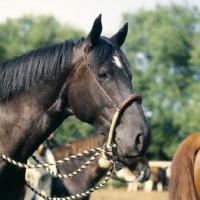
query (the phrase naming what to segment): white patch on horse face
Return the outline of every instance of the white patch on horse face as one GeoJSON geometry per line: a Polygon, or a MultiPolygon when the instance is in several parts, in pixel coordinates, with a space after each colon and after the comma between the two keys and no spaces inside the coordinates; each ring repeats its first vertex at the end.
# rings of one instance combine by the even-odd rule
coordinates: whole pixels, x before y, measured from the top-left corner
{"type": "Polygon", "coordinates": [[[114,61],[112,62],[114,63],[120,68],[122,68],[121,62],[120,62],[118,57],[117,56],[113,56],[114,61]]]}

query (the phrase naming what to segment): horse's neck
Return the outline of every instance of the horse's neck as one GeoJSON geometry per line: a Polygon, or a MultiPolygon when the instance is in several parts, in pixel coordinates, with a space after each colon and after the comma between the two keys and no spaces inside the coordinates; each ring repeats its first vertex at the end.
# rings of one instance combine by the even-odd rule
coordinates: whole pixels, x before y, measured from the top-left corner
{"type": "MultiPolygon", "coordinates": [[[[44,100],[38,98],[45,98],[48,102],[48,96],[40,95],[36,95],[32,94],[31,96],[24,94],[3,105],[0,105],[0,131],[1,129],[0,138],[0,152],[13,159],[16,161],[25,163],[28,158],[38,147],[47,137],[50,133],[54,131],[56,127],[62,123],[64,112],[61,114],[56,110],[56,106],[60,107],[59,106],[59,101],[51,102],[52,106],[47,109],[44,104],[40,103],[44,100]],[[50,126],[52,122],[55,125],[50,126]]],[[[1,159],[0,162],[0,177],[1,181],[0,186],[0,195],[2,199],[7,200],[14,199],[18,199],[20,193],[19,191],[23,188],[24,182],[25,172],[24,168],[23,170],[11,165],[1,159]]],[[[38,92],[34,94],[39,94],[39,90],[38,92]]]]}
{"type": "MultiPolygon", "coordinates": [[[[67,108],[67,103],[62,101],[59,96],[61,91],[57,90],[58,86],[54,88],[47,87],[47,85],[43,85],[43,87],[37,87],[27,92],[25,92],[8,102],[0,105],[0,131],[1,129],[0,140],[2,144],[0,147],[0,152],[19,160],[27,159],[47,137],[47,136],[57,128],[67,116],[65,112],[66,106],[67,108]]],[[[62,87],[59,88],[62,90],[62,87]]]]}
{"type": "Polygon", "coordinates": [[[96,147],[102,148],[105,141],[105,137],[102,135],[98,134],[94,134],[92,135],[91,135],[87,137],[77,140],[71,143],[71,154],[76,154],[89,149],[98,148],[96,147]]]}
{"type": "MultiPolygon", "coordinates": [[[[169,187],[169,194],[170,200],[189,200],[187,199],[194,200],[199,200],[197,192],[195,186],[194,175],[195,177],[194,171],[195,173],[195,164],[199,163],[199,159],[197,156],[197,160],[195,160],[195,156],[198,151],[200,147],[200,133],[196,133],[198,134],[193,134],[188,137],[185,141],[181,143],[175,154],[172,162],[170,178],[169,187]]],[[[196,170],[199,175],[198,168],[200,168],[196,166],[196,170]]]]}
{"type": "Polygon", "coordinates": [[[54,155],[54,156],[58,161],[58,159],[62,159],[65,157],[66,157],[80,153],[86,150],[87,150],[99,147],[102,148],[103,144],[105,141],[105,137],[99,134],[95,134],[72,142],[68,142],[61,146],[53,148],[52,151],[54,155]]]}
{"type": "Polygon", "coordinates": [[[0,193],[1,199],[5,200],[18,199],[24,186],[24,183],[25,169],[20,169],[14,166],[4,165],[4,163],[0,162],[0,180],[1,178],[0,185],[0,193]]]}
{"type": "MultiPolygon", "coordinates": [[[[60,91],[64,88],[55,84],[55,86],[44,84],[41,86],[36,86],[28,91],[15,96],[11,100],[4,103],[0,103],[0,152],[13,159],[16,161],[26,163],[28,158],[48,136],[51,133],[58,127],[67,116],[65,110],[67,106],[66,102],[62,101],[60,98],[60,91]]],[[[24,180],[25,170],[18,169],[17,167],[7,163],[7,162],[0,159],[0,177],[1,181],[0,186],[0,195],[2,199],[7,200],[14,199],[18,199],[20,189],[22,189],[24,184],[24,180]]]]}

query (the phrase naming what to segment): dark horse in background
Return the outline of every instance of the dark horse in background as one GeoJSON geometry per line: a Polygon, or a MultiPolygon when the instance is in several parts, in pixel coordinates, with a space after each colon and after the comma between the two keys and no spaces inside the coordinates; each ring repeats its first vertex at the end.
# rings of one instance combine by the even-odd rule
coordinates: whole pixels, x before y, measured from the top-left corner
{"type": "MultiPolygon", "coordinates": [[[[93,126],[96,131],[106,136],[108,134],[112,119],[117,107],[134,93],[131,82],[131,71],[127,60],[120,48],[124,42],[127,34],[128,27],[127,23],[114,35],[110,38],[100,37],[102,29],[101,18],[100,14],[94,22],[92,29],[86,39],[82,38],[76,43],[72,40],[35,50],[16,58],[0,63],[0,153],[2,153],[18,162],[26,163],[28,159],[38,147],[67,117],[74,115],[82,121],[88,123],[93,126]]],[[[150,139],[150,131],[140,104],[141,98],[137,96],[129,102],[121,113],[116,125],[114,137],[112,142],[117,145],[117,158],[123,163],[125,162],[124,158],[143,155],[148,147],[150,139]]],[[[6,200],[18,200],[24,185],[25,169],[20,169],[0,159],[0,198],[6,200]]]]}
{"type": "MultiPolygon", "coordinates": [[[[84,192],[91,188],[95,186],[95,185],[105,174],[107,170],[100,168],[98,163],[99,157],[97,157],[92,164],[91,164],[85,169],[77,175],[66,179],[53,178],[52,189],[52,196],[61,197],[65,197],[84,192]]],[[[89,149],[98,147],[102,148],[103,144],[106,142],[105,137],[99,134],[95,134],[72,142],[68,142],[61,146],[56,147],[51,150],[56,160],[59,160],[65,158],[83,151],[89,149]]],[[[138,173],[142,170],[144,174],[140,180],[142,182],[147,181],[150,175],[150,169],[147,158],[144,156],[138,157],[126,159],[126,167],[133,173],[138,173]]],[[[73,172],[74,170],[79,168],[90,159],[87,157],[83,157],[78,159],[74,159],[67,163],[61,165],[57,165],[58,172],[62,174],[68,174],[73,172]]],[[[80,199],[82,200],[87,200],[91,197],[89,195],[80,199]]]]}
{"type": "Polygon", "coordinates": [[[177,150],[172,161],[171,171],[169,185],[169,194],[170,200],[200,200],[200,132],[198,132],[188,136],[180,145],[177,150]]]}

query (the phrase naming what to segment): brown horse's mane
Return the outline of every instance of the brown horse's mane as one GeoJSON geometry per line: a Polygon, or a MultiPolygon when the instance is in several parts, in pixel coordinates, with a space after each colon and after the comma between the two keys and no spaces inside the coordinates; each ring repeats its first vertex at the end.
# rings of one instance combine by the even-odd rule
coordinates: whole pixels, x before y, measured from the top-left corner
{"type": "Polygon", "coordinates": [[[73,155],[83,152],[85,150],[89,150],[89,149],[98,147],[102,148],[103,145],[105,141],[105,137],[99,134],[93,134],[91,135],[74,141],[68,142],[63,145],[56,147],[52,149],[52,152],[56,160],[73,155]]]}
{"type": "Polygon", "coordinates": [[[197,200],[199,199],[195,189],[194,178],[194,171],[195,157],[197,152],[200,148],[200,132],[197,132],[197,133],[189,135],[180,145],[177,150],[175,154],[172,162],[170,179],[169,186],[169,199],[172,200],[197,200]]]}

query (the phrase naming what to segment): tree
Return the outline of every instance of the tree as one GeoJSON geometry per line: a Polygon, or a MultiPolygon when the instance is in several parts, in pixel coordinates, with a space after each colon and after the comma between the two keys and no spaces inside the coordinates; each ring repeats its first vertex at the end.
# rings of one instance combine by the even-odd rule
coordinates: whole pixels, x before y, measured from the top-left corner
{"type": "Polygon", "coordinates": [[[6,23],[0,25],[0,31],[1,29],[0,36],[0,59],[2,60],[10,58],[14,56],[18,56],[27,52],[33,49],[37,49],[37,48],[58,43],[71,38],[75,40],[79,39],[85,35],[84,31],[77,30],[69,25],[61,25],[54,17],[50,16],[40,16],[36,17],[30,16],[25,16],[18,19],[7,19],[6,23]]]}
{"type": "Polygon", "coordinates": [[[200,130],[200,125],[198,122],[198,117],[200,110],[200,97],[199,90],[200,88],[199,79],[195,78],[199,75],[200,53],[200,36],[199,38],[200,12],[195,8],[189,8],[185,6],[178,6],[173,4],[167,7],[158,5],[154,11],[147,11],[141,10],[135,14],[127,13],[123,15],[123,20],[129,22],[129,33],[125,44],[124,49],[131,63],[133,74],[133,84],[135,91],[141,93],[143,97],[143,107],[146,112],[152,134],[151,144],[147,152],[150,159],[171,159],[178,145],[187,135],[200,130]]]}
{"type": "Polygon", "coordinates": [[[63,123],[56,131],[55,137],[57,141],[59,141],[61,144],[66,142],[67,141],[72,141],[79,138],[85,137],[91,134],[94,134],[95,132],[93,128],[88,124],[80,121],[74,116],[70,116],[72,117],[67,118],[63,123]],[[66,136],[67,134],[67,138],[66,136]]]}

